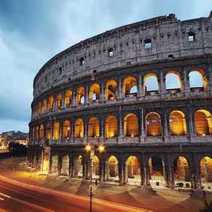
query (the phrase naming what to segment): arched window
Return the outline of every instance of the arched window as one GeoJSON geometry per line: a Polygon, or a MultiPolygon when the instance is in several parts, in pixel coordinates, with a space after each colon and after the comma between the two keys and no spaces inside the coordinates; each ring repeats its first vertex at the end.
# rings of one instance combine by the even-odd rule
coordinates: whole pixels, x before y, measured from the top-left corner
{"type": "Polygon", "coordinates": [[[40,126],[40,130],[39,135],[40,139],[44,139],[44,127],[42,123],[40,126]]]}
{"type": "Polygon", "coordinates": [[[91,137],[99,137],[100,133],[99,120],[95,117],[93,117],[89,119],[88,126],[88,136],[91,137]]]}
{"type": "Polygon", "coordinates": [[[170,89],[181,89],[181,81],[179,75],[175,73],[171,72],[170,72],[166,74],[165,79],[166,88],[167,90],[170,89]]]}
{"type": "Polygon", "coordinates": [[[68,108],[71,106],[72,100],[72,91],[70,90],[66,90],[65,95],[65,101],[64,99],[65,103],[65,107],[68,108]]]}
{"type": "Polygon", "coordinates": [[[55,121],[53,125],[53,140],[59,140],[59,131],[60,125],[58,121],[55,121]]]}
{"type": "Polygon", "coordinates": [[[172,111],[169,116],[169,124],[170,130],[172,135],[185,135],[187,132],[186,122],[184,113],[180,111],[172,111]]]}
{"type": "Polygon", "coordinates": [[[116,99],[117,87],[117,82],[114,80],[108,80],[106,83],[105,90],[105,94],[106,100],[114,100],[116,99]]]}
{"type": "Polygon", "coordinates": [[[107,178],[109,179],[107,180],[115,180],[116,177],[117,179],[119,174],[118,169],[118,159],[114,156],[112,155],[108,158],[106,168],[107,168],[106,173],[108,174],[107,178]]]}
{"type": "Polygon", "coordinates": [[[154,112],[153,112],[146,114],[146,124],[145,122],[146,128],[147,136],[160,136],[161,134],[161,119],[159,114],[154,112]]]}
{"type": "Polygon", "coordinates": [[[206,183],[210,182],[211,184],[212,180],[212,157],[210,157],[206,156],[202,158],[200,162],[200,169],[201,177],[201,181],[203,184],[206,183]]]}
{"type": "Polygon", "coordinates": [[[42,113],[45,113],[47,110],[47,101],[48,100],[44,99],[42,105],[42,113]]]}
{"type": "Polygon", "coordinates": [[[177,157],[174,161],[174,173],[175,181],[190,181],[190,170],[188,161],[184,156],[181,156],[177,157]]]}
{"type": "Polygon", "coordinates": [[[207,80],[204,80],[203,75],[204,74],[199,71],[194,70],[194,71],[189,72],[189,84],[190,88],[200,88],[204,87],[205,88],[207,84],[207,80]]]}
{"type": "Polygon", "coordinates": [[[144,77],[144,90],[145,92],[152,91],[157,91],[159,90],[158,79],[156,74],[152,73],[148,74],[147,73],[144,77]]]}
{"type": "Polygon", "coordinates": [[[48,107],[48,111],[52,111],[53,109],[54,100],[53,96],[49,96],[48,99],[48,104],[47,102],[48,106],[46,107],[48,107]]]}
{"type": "Polygon", "coordinates": [[[82,86],[78,88],[77,91],[76,100],[78,105],[81,105],[85,103],[85,91],[84,86],[83,88],[82,86]]]}
{"type": "Polygon", "coordinates": [[[115,116],[111,115],[107,117],[105,121],[105,137],[108,138],[112,138],[117,136],[118,134],[118,129],[117,118],[115,116]]]}
{"type": "Polygon", "coordinates": [[[57,105],[57,109],[60,110],[62,109],[62,95],[58,95],[56,101],[57,105]]]}
{"type": "Polygon", "coordinates": [[[210,112],[206,110],[200,109],[202,110],[197,110],[195,113],[194,118],[195,122],[195,126],[196,134],[200,136],[204,136],[207,135],[212,134],[212,117],[210,112]]]}
{"type": "Polygon", "coordinates": [[[75,122],[75,138],[83,138],[84,136],[84,123],[82,119],[77,119],[75,122]]]}
{"type": "Polygon", "coordinates": [[[95,84],[92,84],[89,90],[89,100],[90,102],[94,102],[100,99],[100,85],[97,83],[93,83],[95,84]]]}
{"type": "Polygon", "coordinates": [[[65,139],[69,139],[71,134],[70,125],[70,121],[69,120],[65,120],[63,123],[63,138],[65,139]]]}
{"type": "Polygon", "coordinates": [[[137,80],[136,78],[132,76],[128,76],[128,77],[124,79],[123,83],[123,87],[124,95],[127,96],[133,95],[137,95],[138,90],[137,87],[137,80]]]}
{"type": "Polygon", "coordinates": [[[125,136],[134,137],[138,136],[139,134],[138,119],[136,115],[132,113],[129,114],[124,117],[124,134],[125,136]]]}

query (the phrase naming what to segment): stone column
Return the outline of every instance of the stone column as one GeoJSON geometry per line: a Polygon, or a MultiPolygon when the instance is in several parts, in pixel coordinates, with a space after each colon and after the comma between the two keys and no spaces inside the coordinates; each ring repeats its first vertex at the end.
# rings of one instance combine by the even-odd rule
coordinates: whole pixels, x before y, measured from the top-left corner
{"type": "Polygon", "coordinates": [[[125,165],[124,160],[121,156],[121,158],[119,158],[119,164],[118,162],[119,172],[119,179],[120,185],[124,185],[125,183],[125,165]]]}
{"type": "Polygon", "coordinates": [[[165,166],[166,170],[167,186],[172,189],[174,189],[175,186],[174,181],[174,168],[173,161],[172,161],[170,156],[168,155],[166,158],[165,166]]]}
{"type": "Polygon", "coordinates": [[[59,123],[59,143],[63,143],[63,125],[64,123],[62,119],[59,123]]]}
{"type": "Polygon", "coordinates": [[[145,140],[146,134],[145,129],[144,125],[145,127],[145,121],[144,112],[144,108],[141,108],[140,113],[140,142],[144,142],[145,140]]]}
{"type": "Polygon", "coordinates": [[[137,79],[138,77],[137,81],[138,93],[138,97],[142,97],[143,95],[142,82],[142,76],[140,72],[138,76],[137,79]]]}
{"type": "Polygon", "coordinates": [[[100,168],[99,166],[100,170],[99,173],[100,171],[100,182],[103,182],[105,177],[105,164],[104,166],[105,161],[104,161],[103,157],[100,157],[100,168]]]}
{"type": "Polygon", "coordinates": [[[200,169],[199,158],[195,155],[193,153],[192,157],[192,161],[191,170],[192,176],[191,174],[192,178],[192,187],[195,191],[196,190],[201,188],[201,184],[200,169]]]}
{"type": "Polygon", "coordinates": [[[212,64],[209,64],[208,69],[208,91],[209,95],[212,95],[212,64]]]}
{"type": "Polygon", "coordinates": [[[86,118],[83,119],[84,127],[84,142],[86,142],[87,144],[88,140],[88,119],[86,118]]]}
{"type": "Polygon", "coordinates": [[[122,84],[122,79],[121,76],[118,80],[118,99],[122,99],[123,97],[122,84]]]}
{"type": "Polygon", "coordinates": [[[86,85],[84,88],[85,90],[84,89],[85,93],[84,91],[85,99],[84,105],[85,103],[85,105],[89,103],[90,99],[89,101],[89,86],[86,85]]]}
{"type": "Polygon", "coordinates": [[[189,77],[188,73],[189,75],[189,70],[191,70],[191,68],[189,67],[184,67],[183,71],[184,75],[184,90],[185,96],[189,96],[190,92],[189,81],[189,77]]]}
{"type": "Polygon", "coordinates": [[[160,73],[160,80],[159,84],[160,88],[160,93],[162,97],[165,96],[166,92],[165,82],[165,78],[163,70],[161,70],[160,73]]]}
{"type": "Polygon", "coordinates": [[[163,129],[164,142],[168,142],[170,138],[169,133],[169,115],[166,113],[169,111],[163,111],[163,123],[165,124],[162,125],[163,129]]]}
{"type": "Polygon", "coordinates": [[[104,81],[101,81],[100,84],[100,101],[103,102],[104,102],[105,98],[105,85],[104,81]]]}
{"type": "Polygon", "coordinates": [[[118,117],[119,131],[119,142],[121,142],[123,138],[124,134],[123,136],[123,123],[122,110],[120,105],[119,110],[118,117]]]}
{"type": "Polygon", "coordinates": [[[100,127],[100,139],[103,143],[104,141],[105,135],[104,122],[104,117],[102,116],[100,116],[100,121],[99,119],[100,127]]]}
{"type": "Polygon", "coordinates": [[[73,91],[72,96],[72,106],[76,106],[77,105],[76,102],[77,102],[76,99],[77,94],[76,96],[76,90],[74,88],[73,90],[72,93],[73,91]]]}
{"type": "Polygon", "coordinates": [[[189,136],[189,138],[191,141],[194,136],[194,112],[192,108],[190,107],[188,107],[187,112],[188,110],[188,115],[186,119],[187,121],[188,130],[189,136]]]}
{"type": "Polygon", "coordinates": [[[62,95],[62,110],[64,110],[66,108],[65,103],[65,91],[63,91],[61,95],[62,95]]]}

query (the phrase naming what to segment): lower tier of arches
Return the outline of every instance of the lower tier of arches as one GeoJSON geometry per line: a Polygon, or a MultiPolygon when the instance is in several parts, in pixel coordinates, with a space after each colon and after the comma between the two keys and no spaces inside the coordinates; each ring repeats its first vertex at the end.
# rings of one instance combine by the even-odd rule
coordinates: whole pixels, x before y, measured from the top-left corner
{"type": "Polygon", "coordinates": [[[48,147],[40,149],[31,148],[28,153],[28,160],[31,166],[50,174],[67,176],[74,178],[90,179],[91,175],[93,179],[99,182],[103,182],[123,185],[127,184],[141,186],[150,186],[157,188],[163,188],[168,187],[174,189],[184,189],[188,190],[201,188],[207,191],[212,191],[212,151],[198,153],[194,152],[183,152],[182,149],[177,152],[166,152],[162,151],[154,152],[131,152],[129,148],[122,151],[114,151],[111,149],[102,154],[95,152],[91,161],[90,155],[81,148],[77,148],[71,151],[48,147]]]}

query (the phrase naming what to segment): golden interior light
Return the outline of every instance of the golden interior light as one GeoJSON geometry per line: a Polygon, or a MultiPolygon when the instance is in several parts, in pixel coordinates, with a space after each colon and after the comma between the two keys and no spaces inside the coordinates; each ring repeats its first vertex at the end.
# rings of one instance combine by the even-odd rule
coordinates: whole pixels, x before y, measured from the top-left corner
{"type": "Polygon", "coordinates": [[[88,143],[85,147],[85,151],[88,152],[92,151],[91,150],[91,145],[89,144],[88,143]]]}
{"type": "Polygon", "coordinates": [[[101,143],[98,147],[98,151],[101,153],[105,151],[105,146],[102,144],[101,143]]]}

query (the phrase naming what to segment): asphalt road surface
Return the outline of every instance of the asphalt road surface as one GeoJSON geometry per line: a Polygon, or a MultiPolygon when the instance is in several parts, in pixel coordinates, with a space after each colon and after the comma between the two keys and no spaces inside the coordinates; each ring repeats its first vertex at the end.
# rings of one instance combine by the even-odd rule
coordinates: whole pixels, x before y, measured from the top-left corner
{"type": "MultiPolygon", "coordinates": [[[[0,211],[12,211],[16,212],[29,211],[69,211],[74,212],[89,211],[89,200],[88,198],[75,195],[71,194],[65,194],[62,192],[55,191],[50,189],[43,188],[22,183],[0,176],[0,211]]],[[[98,199],[94,199],[93,207],[93,211],[104,211],[111,212],[126,211],[130,212],[137,211],[149,211],[144,209],[131,207],[130,206],[98,199]]]]}

